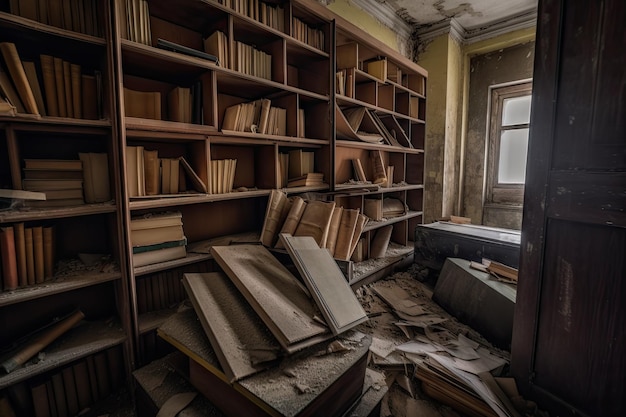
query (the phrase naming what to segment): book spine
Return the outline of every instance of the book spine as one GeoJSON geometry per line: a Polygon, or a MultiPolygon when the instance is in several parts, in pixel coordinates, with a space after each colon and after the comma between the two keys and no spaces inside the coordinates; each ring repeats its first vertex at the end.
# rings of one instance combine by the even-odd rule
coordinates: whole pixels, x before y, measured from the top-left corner
{"type": "Polygon", "coordinates": [[[18,276],[16,256],[14,231],[13,226],[0,228],[0,248],[2,263],[4,290],[13,290],[17,288],[18,284],[18,276]]]}
{"type": "Polygon", "coordinates": [[[17,263],[18,272],[19,286],[23,287],[28,285],[27,265],[26,260],[25,233],[24,235],[24,223],[18,223],[13,226],[14,227],[15,243],[17,263]]]}
{"type": "Polygon", "coordinates": [[[10,74],[27,111],[32,114],[39,115],[39,113],[35,99],[18,53],[15,44],[8,42],[2,42],[0,45],[0,51],[1,51],[10,74]]]}
{"type": "Polygon", "coordinates": [[[35,278],[35,266],[34,257],[33,234],[33,228],[25,228],[25,243],[26,253],[28,285],[33,285],[36,283],[35,278]]]}
{"type": "Polygon", "coordinates": [[[70,64],[71,88],[74,118],[82,118],[82,93],[81,88],[82,84],[81,73],[81,66],[76,64],[70,64]]]}
{"type": "Polygon", "coordinates": [[[53,277],[54,273],[55,254],[54,237],[54,227],[50,226],[51,227],[44,227],[43,230],[44,270],[44,279],[53,277]]]}
{"type": "Polygon", "coordinates": [[[72,90],[71,65],[68,61],[62,61],[63,67],[64,89],[67,117],[75,118],[74,110],[72,90]]]}
{"type": "Polygon", "coordinates": [[[59,112],[55,81],[54,61],[52,56],[46,55],[40,55],[40,58],[46,103],[47,107],[47,112],[49,116],[57,117],[59,116],[59,112]]]}
{"type": "Polygon", "coordinates": [[[36,283],[42,283],[44,280],[44,258],[43,235],[43,229],[40,225],[32,228],[33,240],[34,255],[35,273],[35,279],[36,283]]]}
{"type": "Polygon", "coordinates": [[[61,58],[53,57],[54,78],[58,110],[58,117],[68,117],[66,104],[65,101],[65,85],[63,69],[63,61],[61,58]]]}

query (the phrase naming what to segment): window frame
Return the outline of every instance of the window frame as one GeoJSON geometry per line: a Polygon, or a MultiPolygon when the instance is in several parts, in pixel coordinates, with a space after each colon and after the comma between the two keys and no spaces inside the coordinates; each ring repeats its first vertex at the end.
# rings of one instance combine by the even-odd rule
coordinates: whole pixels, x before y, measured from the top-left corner
{"type": "Polygon", "coordinates": [[[512,83],[490,86],[488,119],[487,156],[486,194],[485,202],[488,204],[507,204],[522,205],[524,192],[524,184],[499,183],[498,179],[500,152],[500,143],[502,133],[509,130],[521,129],[530,127],[530,123],[513,125],[502,127],[502,112],[505,99],[532,95],[532,80],[522,80],[512,83]]]}

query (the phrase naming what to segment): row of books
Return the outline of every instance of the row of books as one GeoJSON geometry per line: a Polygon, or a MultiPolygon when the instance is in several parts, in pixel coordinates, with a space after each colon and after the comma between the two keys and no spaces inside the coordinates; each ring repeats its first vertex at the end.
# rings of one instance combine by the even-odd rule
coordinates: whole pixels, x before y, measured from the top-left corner
{"type": "Polygon", "coordinates": [[[260,50],[251,45],[239,41],[235,41],[234,67],[233,69],[239,72],[250,75],[270,80],[272,79],[272,56],[263,51],[260,50]]]}
{"type": "Polygon", "coordinates": [[[349,260],[357,246],[362,232],[368,220],[366,216],[360,213],[360,209],[352,209],[336,206],[335,202],[307,201],[298,196],[288,198],[285,194],[277,190],[273,190],[270,196],[261,235],[261,244],[270,247],[282,248],[282,242],[278,238],[281,233],[287,233],[293,236],[310,236],[314,238],[320,248],[327,248],[333,257],[340,260],[349,260]]]}
{"type": "Polygon", "coordinates": [[[94,36],[101,36],[100,22],[98,18],[98,0],[10,0],[10,13],[37,21],[41,23],[94,36]]]}
{"type": "Polygon", "coordinates": [[[18,113],[27,113],[45,116],[81,118],[86,119],[97,119],[102,117],[101,88],[101,73],[95,70],[94,75],[83,74],[81,66],[49,55],[40,55],[40,62],[28,61],[21,60],[15,44],[3,41],[0,45],[4,62],[9,74],[0,69],[0,92],[4,98],[14,106],[18,113]],[[43,88],[39,80],[43,80],[43,88]],[[38,64],[42,70],[38,70],[38,64]]]}
{"type": "Polygon", "coordinates": [[[152,45],[151,31],[150,26],[150,16],[148,2],[144,0],[116,0],[119,6],[118,9],[120,11],[122,22],[120,22],[121,36],[126,39],[136,42],[148,45],[152,45]]]}
{"type": "Polygon", "coordinates": [[[284,9],[282,5],[278,4],[270,4],[257,0],[219,0],[221,4],[232,9],[236,12],[240,13],[278,30],[284,32],[285,28],[284,21],[284,9]]]}
{"type": "Polygon", "coordinates": [[[89,411],[90,407],[98,401],[107,397],[123,383],[124,379],[123,354],[121,346],[116,346],[105,351],[99,352],[78,361],[49,376],[37,380],[30,388],[33,404],[34,417],[44,417],[49,416],[68,417],[81,415],[89,411]]]}
{"type": "Polygon", "coordinates": [[[211,193],[215,194],[230,193],[233,189],[236,169],[237,159],[224,159],[220,160],[210,160],[211,176],[211,193]]]}
{"type": "Polygon", "coordinates": [[[2,265],[3,291],[11,291],[20,288],[43,283],[44,281],[53,277],[55,261],[55,232],[53,226],[39,226],[25,227],[24,223],[18,223],[0,228],[0,249],[2,265]]]}
{"type": "Polygon", "coordinates": [[[134,267],[138,267],[152,264],[186,257],[186,248],[187,240],[184,234],[182,216],[181,212],[166,212],[162,213],[151,213],[131,219],[130,226],[130,237],[133,250],[133,263],[134,267]]]}
{"type": "Polygon", "coordinates": [[[126,146],[126,178],[129,197],[153,196],[165,194],[176,194],[187,191],[189,189],[201,193],[208,193],[207,187],[183,156],[171,158],[159,157],[158,150],[147,149],[142,146],[126,146]]]}
{"type": "Polygon", "coordinates": [[[22,182],[24,190],[43,192],[46,196],[46,200],[40,201],[30,201],[25,204],[31,207],[56,207],[78,205],[88,203],[103,203],[111,200],[108,158],[106,153],[79,152],[79,159],[73,160],[41,159],[24,159],[24,178],[22,182]]]}
{"type": "Polygon", "coordinates": [[[204,40],[204,48],[205,52],[214,55],[217,59],[219,65],[225,68],[230,68],[228,38],[222,31],[215,31],[209,36],[204,40]]]}
{"type": "Polygon", "coordinates": [[[296,39],[301,41],[315,48],[322,50],[324,49],[324,33],[322,30],[314,28],[308,25],[300,19],[296,17],[292,17],[292,36],[296,39]]]}
{"type": "Polygon", "coordinates": [[[336,72],[336,93],[350,98],[354,98],[354,71],[349,69],[343,69],[336,72]]]}
{"type": "Polygon", "coordinates": [[[272,106],[270,99],[260,99],[247,103],[242,103],[226,108],[222,125],[222,131],[230,131],[251,132],[255,133],[277,135],[286,135],[287,121],[287,117],[286,109],[272,106]]]}
{"type": "MultiPolygon", "coordinates": [[[[168,92],[167,97],[167,119],[175,122],[203,124],[203,113],[202,82],[198,80],[190,87],[177,86],[168,92]]],[[[157,91],[139,91],[124,87],[124,106],[125,116],[132,117],[162,120],[162,99],[161,92],[157,91]]]]}

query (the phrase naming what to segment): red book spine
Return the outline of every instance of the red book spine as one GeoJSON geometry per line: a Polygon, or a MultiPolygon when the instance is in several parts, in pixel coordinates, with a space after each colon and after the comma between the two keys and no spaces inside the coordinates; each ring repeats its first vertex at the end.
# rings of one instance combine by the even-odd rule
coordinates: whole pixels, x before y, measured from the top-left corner
{"type": "Polygon", "coordinates": [[[18,277],[16,255],[14,235],[13,227],[8,227],[0,228],[0,249],[2,262],[4,290],[13,290],[17,288],[18,284],[18,277]]]}

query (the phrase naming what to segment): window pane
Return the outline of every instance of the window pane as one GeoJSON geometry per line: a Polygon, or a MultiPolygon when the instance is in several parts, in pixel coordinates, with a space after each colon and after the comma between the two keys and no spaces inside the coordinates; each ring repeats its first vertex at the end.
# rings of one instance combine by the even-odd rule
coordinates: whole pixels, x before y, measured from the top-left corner
{"type": "Polygon", "coordinates": [[[529,128],[517,129],[503,132],[501,136],[498,177],[498,183],[503,184],[523,184],[525,180],[525,174],[527,154],[529,128]]]}
{"type": "Polygon", "coordinates": [[[530,122],[531,95],[524,96],[504,99],[503,101],[502,122],[502,126],[521,124],[526,124],[530,122]]]}

